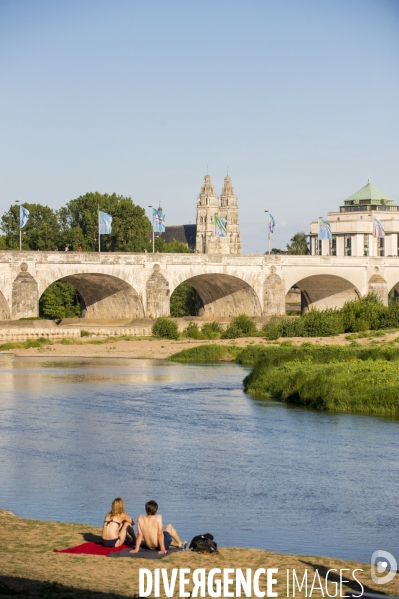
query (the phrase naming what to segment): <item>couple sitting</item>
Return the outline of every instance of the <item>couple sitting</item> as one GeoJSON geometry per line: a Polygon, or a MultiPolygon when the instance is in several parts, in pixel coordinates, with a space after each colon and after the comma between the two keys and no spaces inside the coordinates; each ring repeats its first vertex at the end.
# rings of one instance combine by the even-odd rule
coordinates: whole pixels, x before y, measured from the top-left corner
{"type": "Polygon", "coordinates": [[[137,527],[138,533],[136,537],[133,527],[134,523],[131,517],[126,514],[123,500],[117,497],[112,503],[111,511],[105,517],[102,534],[102,541],[104,546],[111,547],[118,547],[125,543],[127,533],[135,544],[135,548],[130,552],[135,553],[139,552],[140,547],[144,549],[157,550],[159,554],[166,554],[173,538],[181,549],[184,545],[179,537],[177,532],[171,524],[169,524],[163,528],[161,515],[157,515],[158,506],[156,502],[152,500],[147,502],[145,506],[146,515],[140,515],[137,522],[137,527]]]}

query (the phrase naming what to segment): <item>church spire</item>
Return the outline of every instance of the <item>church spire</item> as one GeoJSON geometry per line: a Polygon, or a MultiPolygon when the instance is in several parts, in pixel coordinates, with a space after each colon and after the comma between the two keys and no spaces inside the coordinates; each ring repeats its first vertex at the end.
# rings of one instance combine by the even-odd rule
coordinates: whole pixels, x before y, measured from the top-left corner
{"type": "Polygon", "coordinates": [[[231,184],[231,178],[228,174],[224,179],[224,184],[221,195],[221,206],[234,206],[238,205],[237,199],[234,193],[234,190],[231,184]]]}

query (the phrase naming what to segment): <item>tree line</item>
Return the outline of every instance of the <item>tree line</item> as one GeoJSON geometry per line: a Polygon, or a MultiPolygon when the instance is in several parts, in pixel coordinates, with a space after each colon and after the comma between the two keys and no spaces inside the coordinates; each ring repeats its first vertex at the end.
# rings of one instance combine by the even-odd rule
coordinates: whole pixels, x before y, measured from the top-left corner
{"type": "MultiPolygon", "coordinates": [[[[22,231],[22,249],[27,250],[53,251],[57,249],[64,250],[67,246],[69,250],[98,251],[98,209],[112,215],[112,233],[101,236],[101,252],[139,252],[152,250],[151,234],[152,224],[142,207],[134,204],[131,198],[115,194],[109,195],[95,192],[86,194],[70,201],[58,210],[40,204],[27,202],[22,204],[29,210],[29,219],[22,231]]],[[[1,217],[0,249],[19,249],[19,206],[14,205],[1,217]]],[[[156,239],[156,251],[170,252],[186,252],[191,251],[186,244],[177,241],[167,244],[161,239],[156,239]]]]}
{"type": "MultiPolygon", "coordinates": [[[[115,194],[89,193],[72,200],[58,210],[36,203],[22,203],[29,211],[29,219],[22,231],[22,249],[35,251],[78,250],[93,252],[98,250],[98,209],[112,215],[112,233],[101,236],[101,252],[137,252],[152,251],[152,224],[142,207],[134,204],[131,198],[115,194]]],[[[81,303],[79,294],[75,288],[64,281],[57,281],[46,289],[39,301],[39,313],[41,317],[59,319],[81,316],[81,303]]],[[[1,218],[0,250],[19,250],[20,236],[19,206],[13,205],[1,218]]],[[[196,294],[191,286],[185,283],[172,300],[172,311],[179,315],[195,312],[196,294]]],[[[168,243],[159,238],[155,238],[155,251],[162,253],[188,253],[192,251],[186,244],[175,239],[168,243]]]]}

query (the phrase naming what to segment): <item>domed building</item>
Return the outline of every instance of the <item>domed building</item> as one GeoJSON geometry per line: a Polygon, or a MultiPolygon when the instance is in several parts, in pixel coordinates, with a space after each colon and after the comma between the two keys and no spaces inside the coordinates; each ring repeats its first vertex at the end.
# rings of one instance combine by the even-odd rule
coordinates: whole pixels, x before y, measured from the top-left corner
{"type": "Polygon", "coordinates": [[[331,227],[332,239],[319,239],[319,221],[313,221],[310,225],[310,251],[312,255],[355,256],[399,256],[399,212],[394,200],[378,189],[368,181],[366,185],[345,200],[338,212],[329,212],[326,217],[331,227]],[[381,223],[385,232],[384,236],[375,235],[375,218],[381,223]]]}

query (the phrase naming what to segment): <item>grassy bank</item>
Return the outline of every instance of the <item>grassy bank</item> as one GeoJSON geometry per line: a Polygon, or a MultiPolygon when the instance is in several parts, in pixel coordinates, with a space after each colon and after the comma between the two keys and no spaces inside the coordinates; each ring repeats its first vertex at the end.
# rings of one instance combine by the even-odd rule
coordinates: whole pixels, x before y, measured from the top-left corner
{"type": "Polygon", "coordinates": [[[213,344],[207,344],[183,350],[170,356],[167,359],[171,361],[182,362],[207,363],[234,362],[241,349],[236,346],[229,346],[213,344]]]}
{"type": "Polygon", "coordinates": [[[235,347],[223,348],[214,345],[198,347],[174,354],[170,359],[175,361],[194,362],[220,362],[225,354],[220,350],[229,350],[230,361],[245,365],[255,365],[252,371],[244,380],[244,387],[247,392],[259,397],[278,400],[320,410],[340,412],[353,412],[384,416],[399,416],[399,347],[395,344],[387,344],[363,346],[352,345],[348,346],[321,346],[305,343],[300,346],[293,346],[288,343],[273,346],[251,345],[243,349],[235,347]]]}
{"type": "MultiPolygon", "coordinates": [[[[137,559],[117,559],[98,556],[61,554],[53,553],[53,548],[61,549],[91,540],[99,541],[101,529],[88,525],[52,522],[19,518],[8,512],[0,510],[0,597],[12,597],[16,599],[42,597],[48,599],[119,599],[138,596],[138,584],[139,568],[167,568],[169,580],[172,568],[205,568],[207,574],[211,568],[240,568],[245,572],[245,568],[278,568],[277,583],[273,590],[277,591],[279,597],[286,597],[286,569],[295,569],[301,581],[306,569],[311,582],[317,567],[325,596],[326,574],[329,569],[347,568],[344,578],[350,581],[343,585],[343,594],[350,589],[360,592],[359,586],[353,578],[352,571],[356,568],[362,569],[355,576],[363,583],[366,592],[380,592],[379,586],[372,582],[370,564],[346,561],[331,558],[277,554],[262,550],[231,548],[222,548],[217,556],[198,555],[191,552],[177,553],[167,557],[162,562],[137,559]]],[[[399,578],[384,586],[384,593],[399,595],[399,578]]],[[[319,599],[322,594],[317,585],[311,596],[319,599]]],[[[334,593],[334,577],[330,574],[330,593],[334,593]]],[[[301,592],[296,590],[295,596],[305,598],[304,587],[301,592]]],[[[265,585],[261,577],[261,590],[266,590],[265,585]]],[[[180,596],[176,587],[174,597],[180,596]]]]}
{"type": "Polygon", "coordinates": [[[244,387],[246,391],[259,397],[264,397],[317,409],[340,412],[355,412],[376,415],[399,416],[399,371],[398,367],[399,349],[396,345],[368,346],[337,346],[321,347],[305,344],[300,347],[264,348],[252,371],[244,380],[244,387]]]}
{"type": "Polygon", "coordinates": [[[276,399],[280,401],[316,409],[337,412],[353,412],[384,416],[399,416],[399,373],[397,363],[381,360],[375,361],[371,360],[345,363],[317,364],[300,364],[293,362],[279,366],[266,366],[262,361],[255,366],[254,370],[244,381],[245,390],[256,396],[276,399]]]}

